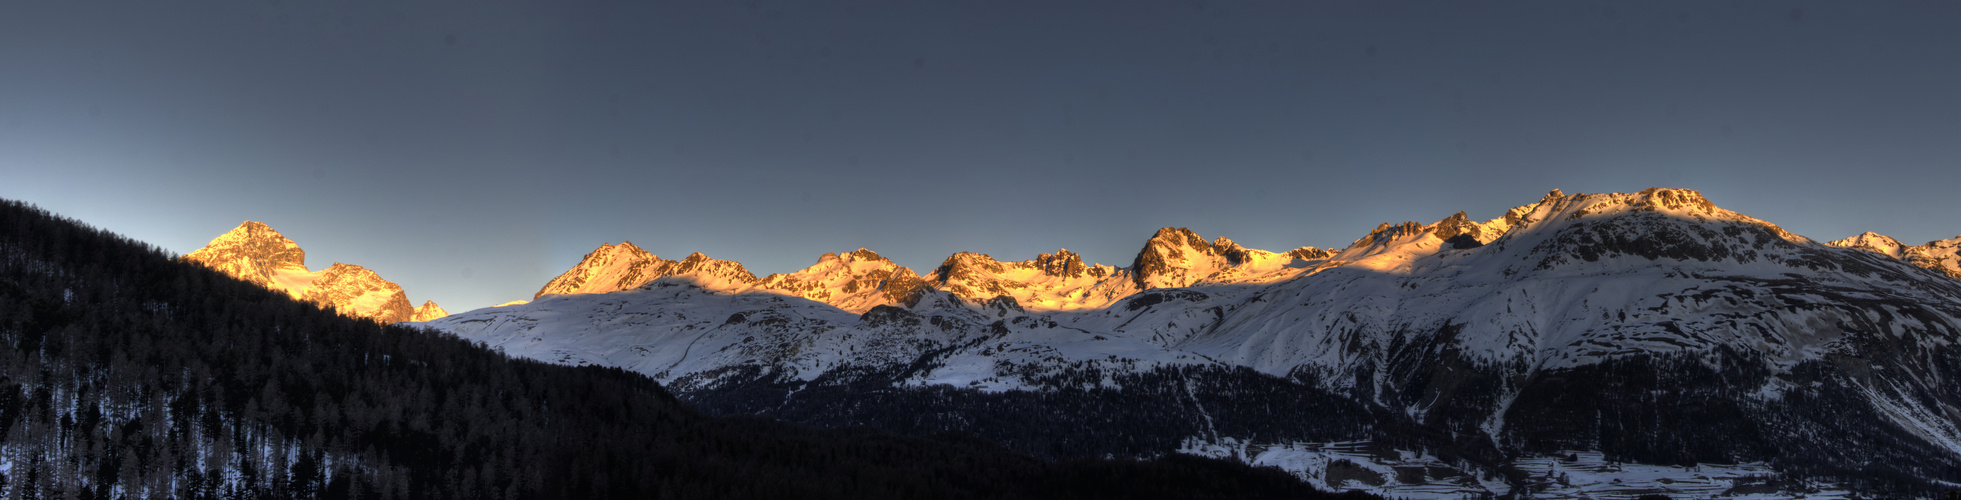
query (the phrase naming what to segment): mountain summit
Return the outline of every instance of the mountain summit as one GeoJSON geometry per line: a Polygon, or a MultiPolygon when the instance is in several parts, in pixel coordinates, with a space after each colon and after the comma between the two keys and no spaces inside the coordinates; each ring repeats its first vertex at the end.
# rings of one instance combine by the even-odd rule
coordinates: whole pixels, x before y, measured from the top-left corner
{"type": "Polygon", "coordinates": [[[305,264],[305,252],[297,244],[266,224],[256,221],[246,221],[198,250],[184,256],[185,260],[201,264],[237,278],[288,294],[294,298],[333,308],[349,316],[375,319],[384,323],[433,320],[448,315],[431,300],[419,309],[413,308],[399,285],[381,278],[373,271],[357,265],[335,263],[321,271],[310,271],[305,264]]]}

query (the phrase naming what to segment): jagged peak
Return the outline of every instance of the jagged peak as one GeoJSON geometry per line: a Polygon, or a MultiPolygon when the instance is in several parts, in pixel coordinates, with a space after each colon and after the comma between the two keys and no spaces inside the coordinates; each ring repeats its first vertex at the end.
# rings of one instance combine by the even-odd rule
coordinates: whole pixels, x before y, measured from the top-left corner
{"type": "Polygon", "coordinates": [[[1154,245],[1162,245],[1174,248],[1182,246],[1192,248],[1209,254],[1215,252],[1213,246],[1197,233],[1187,228],[1181,227],[1164,227],[1155,232],[1146,243],[1147,248],[1154,245]]]}
{"type": "MultiPolygon", "coordinates": [[[[1220,248],[1190,229],[1165,227],[1158,230],[1147,242],[1134,259],[1130,269],[1134,273],[1130,276],[1139,289],[1186,287],[1218,270],[1214,267],[1231,266],[1231,262],[1223,263],[1215,262],[1215,258],[1220,257],[1220,248]]],[[[1231,243],[1231,239],[1222,239],[1223,243],[1231,243]]],[[[1246,256],[1242,252],[1238,259],[1242,259],[1246,256]]],[[[1228,256],[1228,261],[1235,258],[1228,256]]]]}
{"type": "Polygon", "coordinates": [[[1702,194],[1697,191],[1689,189],[1652,187],[1638,193],[1637,207],[1646,210],[1667,210],[1671,211],[1686,210],[1708,214],[1716,214],[1719,209],[1702,194]]]}
{"type": "Polygon", "coordinates": [[[935,281],[944,284],[954,279],[966,279],[975,277],[978,273],[997,274],[1004,271],[1003,263],[986,254],[967,252],[958,252],[948,257],[933,273],[935,281]]]}
{"type": "Polygon", "coordinates": [[[420,322],[433,320],[448,316],[448,312],[438,305],[433,300],[429,300],[414,309],[409,320],[410,321],[420,322]]]}
{"type": "Polygon", "coordinates": [[[630,241],[623,240],[619,245],[603,244],[587,255],[584,259],[592,259],[598,257],[618,255],[624,255],[646,259],[659,259],[656,255],[639,247],[630,241]]]}
{"type": "Polygon", "coordinates": [[[1397,224],[1386,222],[1382,223],[1367,235],[1353,243],[1351,247],[1358,247],[1391,241],[1420,233],[1424,231],[1429,227],[1413,221],[1408,221],[1397,224]]]}
{"type": "Polygon", "coordinates": [[[621,251],[626,251],[636,253],[647,254],[651,255],[651,253],[634,244],[629,240],[623,240],[619,245],[602,245],[602,248],[610,248],[621,251]]]}
{"type": "Polygon", "coordinates": [[[675,265],[673,261],[664,260],[629,241],[624,240],[619,244],[604,243],[585,255],[577,265],[551,280],[534,294],[534,299],[548,294],[603,293],[633,288],[665,274],[665,268],[675,265]]]}
{"type": "Polygon", "coordinates": [[[233,239],[251,239],[255,240],[274,239],[285,240],[286,238],[278,231],[263,222],[247,220],[214,240],[233,239]]]}
{"type": "Polygon", "coordinates": [[[1326,259],[1332,257],[1337,252],[1327,249],[1322,249],[1311,246],[1302,246],[1286,253],[1293,258],[1304,260],[1317,260],[1326,259]]]}
{"type": "Polygon", "coordinates": [[[1774,224],[1718,207],[1700,192],[1690,189],[1655,187],[1632,193],[1579,193],[1566,195],[1556,189],[1536,204],[1516,208],[1506,214],[1504,228],[1508,232],[1557,220],[1568,220],[1633,213],[1662,213],[1673,217],[1703,221],[1721,221],[1759,226],[1770,230],[1785,240],[1797,243],[1811,243],[1810,239],[1790,233],[1774,224]]]}
{"type": "Polygon", "coordinates": [[[671,275],[685,275],[689,274],[719,276],[745,283],[753,282],[758,279],[739,262],[716,259],[710,257],[700,252],[693,252],[674,266],[671,275]]]}
{"type": "Polygon", "coordinates": [[[1034,260],[1030,261],[1034,267],[1047,275],[1068,278],[1082,277],[1089,269],[1084,264],[1079,255],[1066,249],[1060,249],[1053,254],[1047,253],[1039,254],[1034,260]]]}
{"type": "Polygon", "coordinates": [[[1470,220],[1466,212],[1460,211],[1432,225],[1436,238],[1447,240],[1462,235],[1475,235],[1479,229],[1479,224],[1470,220]]]}
{"type": "Polygon", "coordinates": [[[1724,215],[1732,213],[1718,207],[1700,192],[1692,189],[1653,187],[1633,193],[1578,193],[1567,195],[1556,189],[1549,193],[1537,204],[1523,208],[1549,208],[1556,212],[1575,207],[1583,207],[1583,210],[1592,211],[1607,205],[1620,205],[1639,211],[1662,211],[1704,215],[1724,215]]]}
{"type": "Polygon", "coordinates": [[[882,261],[889,262],[889,259],[883,257],[877,253],[862,247],[854,251],[844,255],[851,257],[855,260],[876,261],[882,261]]]}
{"type": "Polygon", "coordinates": [[[1218,236],[1211,244],[1217,254],[1227,258],[1230,264],[1235,266],[1243,264],[1252,260],[1252,250],[1247,248],[1224,236],[1218,236]]]}
{"type": "Polygon", "coordinates": [[[296,243],[268,225],[261,222],[248,220],[208,242],[206,246],[184,256],[188,260],[204,263],[208,266],[223,266],[223,261],[238,260],[251,261],[252,266],[258,268],[253,274],[266,274],[262,278],[269,279],[273,269],[286,266],[304,267],[305,252],[296,243]]]}
{"type": "Polygon", "coordinates": [[[209,245],[184,256],[185,259],[273,290],[284,292],[291,297],[334,309],[349,316],[370,318],[391,323],[410,319],[412,309],[399,285],[381,278],[377,272],[362,266],[337,262],[318,272],[309,271],[305,264],[305,251],[295,242],[263,222],[247,220],[211,241],[209,245]]]}
{"type": "Polygon", "coordinates": [[[274,243],[286,246],[297,247],[297,244],[272,227],[262,222],[247,220],[230,230],[213,239],[208,243],[207,248],[259,243],[274,243]]]}
{"type": "MultiPolygon", "coordinates": [[[[842,253],[828,252],[820,256],[816,263],[791,274],[798,275],[855,275],[867,266],[852,264],[869,263],[871,269],[882,269],[903,267],[869,250],[862,248],[855,251],[842,253]]],[[[771,274],[765,280],[772,280],[781,277],[786,278],[791,275],[771,274]]]]}
{"type": "Polygon", "coordinates": [[[1836,247],[1863,250],[1899,259],[1910,259],[1913,253],[1925,253],[1924,248],[1935,246],[1939,241],[1931,242],[1927,245],[1919,246],[1907,245],[1894,238],[1868,231],[1851,237],[1827,242],[1826,245],[1836,247]]]}

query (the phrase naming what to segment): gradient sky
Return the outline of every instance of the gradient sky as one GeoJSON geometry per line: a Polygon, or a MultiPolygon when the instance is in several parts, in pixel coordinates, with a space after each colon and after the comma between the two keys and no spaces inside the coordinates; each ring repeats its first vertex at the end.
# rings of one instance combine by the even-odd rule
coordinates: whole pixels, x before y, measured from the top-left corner
{"type": "Polygon", "coordinates": [[[924,273],[956,250],[1016,261],[1065,246],[1094,261],[1126,266],[1156,227],[1181,226],[1267,250],[1346,245],[1382,222],[1435,221],[1460,210],[1485,220],[1558,188],[1570,192],[1635,191],[1655,185],[1699,189],[1718,204],[1823,240],[1872,230],[1916,244],[1961,233],[1961,2],[1950,2],[1337,2],[526,2],[334,1],[106,2],[64,0],[0,4],[0,194],[186,254],[246,219],[266,221],[305,247],[314,270],[338,261],[363,265],[454,312],[528,297],[598,244],[630,240],[665,258],[697,251],[742,262],[759,275],[801,269],[822,253],[868,247],[924,273]]]}

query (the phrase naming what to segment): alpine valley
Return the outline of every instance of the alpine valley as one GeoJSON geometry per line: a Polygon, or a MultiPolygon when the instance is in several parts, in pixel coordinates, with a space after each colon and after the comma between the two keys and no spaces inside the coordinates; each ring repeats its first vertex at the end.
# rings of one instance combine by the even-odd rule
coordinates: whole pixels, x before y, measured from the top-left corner
{"type": "Polygon", "coordinates": [[[523,357],[570,365],[603,365],[643,373],[709,413],[761,415],[819,427],[864,426],[918,436],[957,430],[1044,458],[1155,457],[1182,452],[1277,466],[1321,488],[1359,489],[1394,497],[1616,498],[1643,495],[1755,498],[1932,495],[1961,485],[1961,288],[1955,238],[1913,247],[1874,233],[1824,244],[1715,205],[1693,190],[1651,189],[1635,193],[1549,195],[1481,223],[1459,213],[1433,223],[1385,224],[1345,248],[1263,251],[1169,227],[1153,234],[1128,266],[1091,265],[1066,249],[1019,262],[960,252],[923,275],[866,250],[824,255],[803,271],[757,278],[739,264],[698,255],[666,260],[628,243],[602,246],[523,304],[481,309],[418,324],[523,357]]]}

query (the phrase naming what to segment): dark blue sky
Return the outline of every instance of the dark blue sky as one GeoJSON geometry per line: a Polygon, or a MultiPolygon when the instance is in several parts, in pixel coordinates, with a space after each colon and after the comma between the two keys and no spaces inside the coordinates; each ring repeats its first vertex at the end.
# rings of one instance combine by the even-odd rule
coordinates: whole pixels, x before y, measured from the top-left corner
{"type": "Polygon", "coordinates": [[[1961,2],[1436,2],[532,2],[58,2],[0,4],[0,197],[20,199],[183,253],[248,219],[265,221],[300,242],[316,270],[336,261],[362,264],[455,312],[525,297],[598,244],[629,239],[666,258],[697,251],[746,263],[757,274],[798,270],[824,252],[868,247],[923,272],[962,249],[1016,261],[1064,246],[1102,263],[1125,265],[1155,228],[1180,225],[1263,249],[1345,245],[1383,221],[1435,221],[1462,209],[1483,220],[1558,188],[1571,192],[1632,191],[1656,185],[1700,189],[1719,204],[1824,240],[1872,229],[1914,243],[1961,234],[1961,2]]]}

